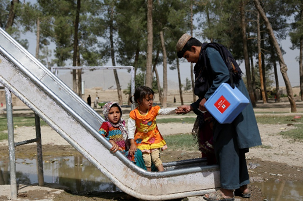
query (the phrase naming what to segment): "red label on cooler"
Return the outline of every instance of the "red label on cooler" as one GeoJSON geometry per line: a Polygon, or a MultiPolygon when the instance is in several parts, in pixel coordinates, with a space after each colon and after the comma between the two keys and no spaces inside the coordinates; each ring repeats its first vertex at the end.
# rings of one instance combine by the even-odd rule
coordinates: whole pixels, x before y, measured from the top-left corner
{"type": "Polygon", "coordinates": [[[230,103],[226,100],[224,96],[223,95],[215,102],[214,106],[222,113],[224,113],[226,109],[230,106],[230,103]]]}

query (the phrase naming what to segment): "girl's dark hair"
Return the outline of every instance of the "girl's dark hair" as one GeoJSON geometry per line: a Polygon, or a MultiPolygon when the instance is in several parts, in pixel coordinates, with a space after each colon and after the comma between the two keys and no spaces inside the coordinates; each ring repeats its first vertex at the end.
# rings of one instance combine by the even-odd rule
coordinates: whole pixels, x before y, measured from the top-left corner
{"type": "Polygon", "coordinates": [[[119,110],[122,118],[122,110],[120,106],[119,107],[118,103],[114,103],[110,108],[111,109],[113,107],[117,107],[119,110]]]}
{"type": "MultiPolygon", "coordinates": [[[[139,103],[143,101],[144,98],[148,95],[154,95],[154,91],[150,88],[146,86],[140,86],[135,89],[134,98],[134,102],[139,104],[139,103]]],[[[130,102],[133,103],[132,97],[130,97],[130,102]]]]}

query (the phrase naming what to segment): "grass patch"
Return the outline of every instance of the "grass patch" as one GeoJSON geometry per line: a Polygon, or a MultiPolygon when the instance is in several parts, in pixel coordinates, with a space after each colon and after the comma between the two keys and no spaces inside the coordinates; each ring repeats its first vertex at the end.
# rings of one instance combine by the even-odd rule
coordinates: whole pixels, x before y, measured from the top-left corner
{"type": "Polygon", "coordinates": [[[297,128],[293,129],[290,129],[292,130],[286,131],[280,132],[280,133],[283,137],[290,138],[296,141],[296,140],[301,141],[303,141],[303,124],[296,124],[295,127],[297,128]]]}
{"type": "Polygon", "coordinates": [[[191,134],[180,134],[176,135],[173,135],[165,136],[165,140],[168,145],[170,150],[181,150],[194,151],[198,150],[198,146],[196,142],[191,134]]]}
{"type": "MultiPolygon", "coordinates": [[[[29,126],[35,126],[35,117],[13,117],[13,121],[14,127],[29,126]]],[[[0,140],[7,139],[8,139],[7,130],[7,118],[5,117],[0,117],[0,140]],[[4,132],[5,131],[7,132],[4,132]]],[[[49,125],[41,119],[40,120],[40,126],[49,125]]]]}
{"type": "Polygon", "coordinates": [[[259,117],[256,117],[258,123],[267,124],[291,124],[296,128],[286,131],[279,132],[279,134],[286,138],[289,138],[294,140],[303,141],[303,118],[295,119],[294,120],[294,116],[263,116],[259,117]]]}
{"type": "Polygon", "coordinates": [[[256,119],[258,123],[267,124],[288,124],[299,123],[303,123],[303,118],[296,119],[292,118],[295,116],[257,116],[256,119]]]}
{"type": "Polygon", "coordinates": [[[273,147],[269,145],[261,145],[257,147],[265,149],[271,149],[273,147]]]}
{"type": "Polygon", "coordinates": [[[195,121],[196,117],[187,117],[183,118],[169,118],[157,119],[157,123],[192,123],[192,125],[195,121]]]}
{"type": "Polygon", "coordinates": [[[8,134],[2,131],[1,133],[0,131],[0,140],[8,139],[8,134]]]}

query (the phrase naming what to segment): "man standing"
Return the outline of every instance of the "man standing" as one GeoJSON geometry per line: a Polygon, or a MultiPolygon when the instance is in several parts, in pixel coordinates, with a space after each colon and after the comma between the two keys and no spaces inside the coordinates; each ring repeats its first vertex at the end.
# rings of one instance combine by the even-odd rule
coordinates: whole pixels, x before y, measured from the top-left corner
{"type": "MultiPolygon", "coordinates": [[[[245,155],[249,150],[250,147],[261,145],[261,140],[254,113],[251,102],[235,119],[231,124],[224,124],[214,121],[213,130],[213,144],[216,158],[220,168],[220,177],[221,189],[206,195],[203,198],[209,201],[234,201],[234,190],[236,195],[247,198],[251,196],[247,184],[249,184],[249,177],[246,162],[245,155]]],[[[196,102],[189,105],[178,106],[177,113],[186,113],[193,111],[196,113],[206,111],[204,105],[207,100],[216,90],[222,83],[228,83],[233,86],[234,85],[249,99],[248,93],[244,83],[241,77],[242,72],[230,53],[224,46],[216,43],[202,43],[196,39],[187,34],[183,34],[177,43],[176,47],[178,58],[184,57],[189,62],[196,63],[194,68],[195,78],[195,85],[194,92],[199,98],[196,102]]],[[[207,123],[205,120],[201,122],[207,123]]]]}
{"type": "Polygon", "coordinates": [[[90,107],[91,105],[91,99],[90,94],[87,98],[87,103],[90,107]]]}

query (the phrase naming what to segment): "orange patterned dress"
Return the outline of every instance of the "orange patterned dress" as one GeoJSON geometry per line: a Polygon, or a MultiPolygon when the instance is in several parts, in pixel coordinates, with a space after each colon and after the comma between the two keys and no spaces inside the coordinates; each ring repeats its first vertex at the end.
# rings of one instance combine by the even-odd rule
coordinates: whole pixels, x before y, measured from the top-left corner
{"type": "Polygon", "coordinates": [[[147,114],[143,115],[141,115],[137,107],[136,109],[135,109],[130,112],[130,118],[134,120],[135,120],[136,128],[135,134],[134,136],[134,140],[137,147],[139,149],[144,153],[144,152],[151,153],[151,150],[160,148],[163,150],[167,148],[166,143],[159,131],[156,122],[156,116],[157,116],[160,109],[160,107],[158,106],[154,106],[149,110],[147,114]]]}

